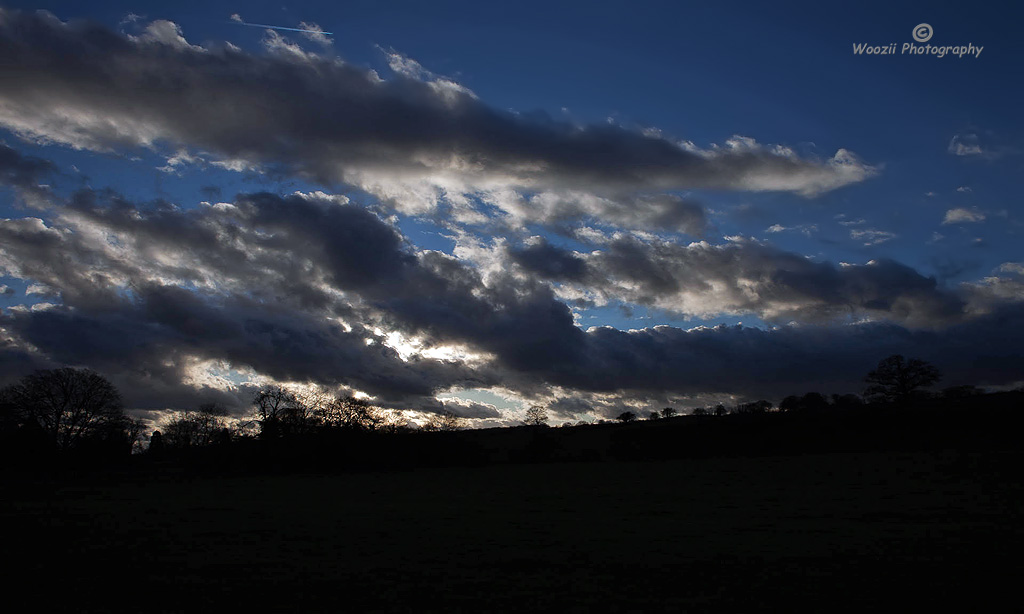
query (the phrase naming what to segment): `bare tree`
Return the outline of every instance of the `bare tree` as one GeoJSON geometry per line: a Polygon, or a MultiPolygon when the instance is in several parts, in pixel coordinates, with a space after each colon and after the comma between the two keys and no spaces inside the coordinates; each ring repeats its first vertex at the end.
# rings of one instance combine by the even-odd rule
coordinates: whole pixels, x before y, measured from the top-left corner
{"type": "Polygon", "coordinates": [[[876,368],[867,374],[864,381],[869,384],[865,391],[866,396],[873,399],[899,403],[906,403],[921,394],[921,389],[932,385],[942,379],[938,369],[927,362],[917,359],[906,360],[902,355],[892,355],[879,362],[876,368]]]}
{"type": "Polygon", "coordinates": [[[224,409],[213,403],[201,405],[196,411],[188,411],[180,412],[176,418],[163,426],[162,433],[164,444],[171,447],[195,447],[209,445],[218,441],[227,427],[224,417],[227,413],[224,409]]]}
{"type": "Polygon", "coordinates": [[[661,417],[668,418],[674,417],[678,414],[675,409],[671,407],[666,407],[661,410],[661,417]]]}
{"type": "Polygon", "coordinates": [[[144,448],[145,432],[149,425],[143,420],[135,418],[135,419],[125,416],[122,428],[127,440],[129,443],[129,453],[143,452],[144,448]]]}
{"type": "Polygon", "coordinates": [[[449,411],[443,411],[431,416],[427,423],[420,428],[425,431],[454,431],[464,429],[464,420],[453,413],[449,411]]]}
{"type": "Polygon", "coordinates": [[[25,377],[18,383],[6,389],[4,395],[22,422],[37,424],[56,448],[62,450],[73,448],[85,439],[96,436],[104,436],[114,430],[122,431],[127,419],[123,411],[120,394],[108,380],[93,371],[85,369],[61,368],[52,370],[38,371],[25,377]]]}
{"type": "Polygon", "coordinates": [[[329,427],[359,430],[377,430],[385,424],[386,418],[382,413],[371,405],[368,401],[350,396],[332,398],[322,406],[318,413],[318,417],[322,424],[329,427]]]}
{"type": "Polygon", "coordinates": [[[525,424],[532,426],[546,426],[549,420],[546,409],[539,405],[533,405],[526,410],[526,417],[525,424]]]}
{"type": "Polygon", "coordinates": [[[623,423],[635,421],[637,417],[635,413],[631,411],[626,411],[616,416],[616,419],[623,423]]]}
{"type": "Polygon", "coordinates": [[[378,410],[382,420],[378,426],[378,430],[387,433],[397,433],[408,429],[409,421],[403,413],[393,410],[378,410]]]}
{"type": "Polygon", "coordinates": [[[266,386],[256,393],[253,403],[256,420],[259,424],[261,436],[266,437],[272,437],[288,433],[301,432],[311,426],[312,420],[310,409],[300,401],[296,394],[280,386],[266,386]]]}
{"type": "Polygon", "coordinates": [[[257,420],[261,422],[280,420],[288,413],[291,407],[298,403],[296,395],[280,386],[266,386],[256,393],[253,402],[257,420]]]}

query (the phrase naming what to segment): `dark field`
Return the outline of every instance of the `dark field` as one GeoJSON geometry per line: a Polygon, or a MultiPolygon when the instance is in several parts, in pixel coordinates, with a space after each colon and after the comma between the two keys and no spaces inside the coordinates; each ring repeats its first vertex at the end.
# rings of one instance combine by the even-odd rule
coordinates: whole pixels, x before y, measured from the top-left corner
{"type": "Polygon", "coordinates": [[[989,610],[1003,597],[1015,597],[1022,539],[1020,453],[919,452],[690,459],[660,462],[536,464],[352,474],[241,477],[81,479],[73,483],[19,482],[7,488],[2,507],[5,559],[16,564],[7,598],[12,611],[269,611],[689,611],[750,610],[866,611],[870,608],[955,606],[989,610]]]}

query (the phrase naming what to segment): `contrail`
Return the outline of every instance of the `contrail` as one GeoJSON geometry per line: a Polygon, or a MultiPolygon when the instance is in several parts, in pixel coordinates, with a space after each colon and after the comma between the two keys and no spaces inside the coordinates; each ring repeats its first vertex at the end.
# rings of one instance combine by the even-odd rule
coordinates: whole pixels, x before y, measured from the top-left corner
{"type": "Polygon", "coordinates": [[[231,23],[247,26],[289,31],[310,33],[326,35],[332,35],[333,33],[319,30],[315,30],[269,25],[244,22],[245,21],[230,20],[231,23]]]}

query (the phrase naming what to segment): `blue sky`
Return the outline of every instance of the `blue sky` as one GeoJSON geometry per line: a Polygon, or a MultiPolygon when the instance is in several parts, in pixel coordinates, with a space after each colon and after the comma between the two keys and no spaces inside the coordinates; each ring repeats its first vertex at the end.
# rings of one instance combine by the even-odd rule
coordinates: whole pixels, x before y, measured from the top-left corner
{"type": "Polygon", "coordinates": [[[336,3],[64,3],[4,5],[0,139],[7,149],[0,206],[9,226],[0,299],[10,374],[53,363],[91,366],[115,379],[139,409],[160,409],[213,397],[241,411],[250,388],[267,380],[359,391],[386,405],[430,412],[446,408],[489,425],[513,420],[520,405],[540,402],[567,418],[672,404],[686,406],[795,392],[856,392],[863,373],[888,352],[921,355],[942,367],[948,384],[977,383],[998,389],[1024,382],[1018,345],[1022,280],[1020,180],[1024,163],[1020,70],[1024,54],[1013,16],[996,3],[860,3],[839,7],[810,3],[510,3],[364,2],[336,3]],[[278,327],[288,339],[289,362],[247,358],[266,338],[206,339],[151,305],[171,305],[170,291],[212,318],[278,327]],[[252,231],[234,245],[250,263],[279,248],[266,285],[224,251],[197,257],[192,241],[211,228],[252,231]],[[82,327],[141,338],[98,349],[44,331],[82,327]],[[352,226],[382,240],[356,255],[338,253],[337,236],[315,233],[352,226]],[[899,53],[909,44],[982,47],[976,58],[899,53]],[[399,275],[417,294],[406,297],[373,272],[399,275]],[[854,44],[891,45],[896,55],[857,55],[854,44]],[[327,38],[240,22],[331,32],[327,38]],[[303,242],[293,249],[260,243],[274,236],[303,242]],[[932,39],[916,44],[911,31],[926,22],[932,39]],[[61,237],[49,251],[38,248],[43,235],[61,237]],[[378,342],[386,355],[359,358],[378,342]],[[402,266],[379,261],[393,249],[402,266]],[[285,223],[267,209],[295,212],[285,223]]]}

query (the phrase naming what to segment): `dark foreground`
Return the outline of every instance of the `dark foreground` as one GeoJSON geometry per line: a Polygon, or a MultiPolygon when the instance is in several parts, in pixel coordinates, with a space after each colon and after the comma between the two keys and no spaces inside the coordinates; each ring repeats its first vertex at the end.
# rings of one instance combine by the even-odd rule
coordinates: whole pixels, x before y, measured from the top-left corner
{"type": "Polygon", "coordinates": [[[112,611],[467,612],[496,611],[617,612],[797,610],[827,612],[947,606],[985,610],[1016,594],[1022,536],[1021,452],[925,452],[686,459],[655,462],[535,464],[330,475],[80,479],[74,482],[21,481],[7,488],[0,511],[6,561],[15,563],[5,601],[7,611],[112,611]]]}

